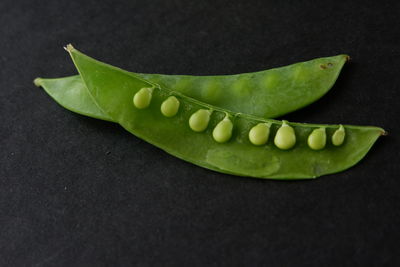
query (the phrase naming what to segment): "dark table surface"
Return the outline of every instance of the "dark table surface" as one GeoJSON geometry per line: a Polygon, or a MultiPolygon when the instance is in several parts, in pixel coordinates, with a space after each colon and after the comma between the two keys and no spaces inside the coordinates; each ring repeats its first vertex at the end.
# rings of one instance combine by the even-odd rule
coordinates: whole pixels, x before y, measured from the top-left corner
{"type": "Polygon", "coordinates": [[[0,266],[333,266],[394,266],[400,263],[399,245],[400,205],[399,189],[400,77],[399,1],[235,1],[93,1],[82,3],[71,1],[33,1],[1,0],[0,8],[0,266]],[[283,117],[291,121],[383,126],[390,134],[380,139],[365,158],[356,166],[344,172],[303,182],[284,182],[243,178],[213,172],[182,161],[133,136],[117,125],[77,115],[60,107],[42,90],[31,83],[36,76],[55,77],[76,74],[74,67],[62,46],[70,42],[89,55],[122,68],[139,72],[178,74],[229,74],[255,71],[319,57],[347,53],[354,59],[344,69],[336,84],[326,96],[308,107],[283,117]]]}

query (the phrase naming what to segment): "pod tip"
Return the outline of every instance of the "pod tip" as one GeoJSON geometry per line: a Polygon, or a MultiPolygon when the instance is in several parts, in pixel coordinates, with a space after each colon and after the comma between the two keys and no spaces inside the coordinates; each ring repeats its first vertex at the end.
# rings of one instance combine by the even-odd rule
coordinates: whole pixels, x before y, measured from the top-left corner
{"type": "Polygon", "coordinates": [[[71,44],[66,44],[68,45],[64,46],[64,49],[68,52],[72,52],[74,49],[73,45],[71,44]]]}
{"type": "Polygon", "coordinates": [[[40,87],[41,85],[42,78],[38,77],[36,78],[35,78],[33,82],[35,86],[40,87]]]}

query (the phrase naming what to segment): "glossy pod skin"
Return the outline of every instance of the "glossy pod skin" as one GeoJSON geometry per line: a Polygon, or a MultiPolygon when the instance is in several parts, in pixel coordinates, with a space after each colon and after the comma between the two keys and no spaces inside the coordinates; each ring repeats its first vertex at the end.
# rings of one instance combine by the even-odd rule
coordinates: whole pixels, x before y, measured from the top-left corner
{"type": "Polygon", "coordinates": [[[333,133],[338,129],[340,125],[323,125],[291,123],[287,123],[293,130],[296,136],[296,141],[293,147],[287,150],[279,149],[272,141],[283,122],[265,119],[245,114],[237,113],[201,102],[143,79],[133,74],[95,60],[81,53],[69,45],[68,50],[91,96],[102,112],[124,127],[128,131],[175,156],[203,167],[217,171],[231,174],[261,178],[284,179],[302,179],[313,178],[326,174],[338,172],[350,167],[362,159],[379,136],[384,133],[383,129],[376,127],[344,126],[346,133],[343,144],[334,147],[331,142],[327,142],[325,148],[317,151],[310,148],[307,143],[308,138],[314,129],[318,129],[322,127],[326,130],[327,140],[331,140],[333,133]],[[249,131],[259,123],[266,123],[270,125],[269,140],[265,145],[253,145],[249,140],[249,131]],[[188,124],[191,115],[201,109],[212,111],[206,130],[200,132],[193,131],[188,124]],[[216,126],[228,115],[233,127],[229,140],[219,144],[213,137],[213,132],[216,126]],[[132,103],[133,96],[143,88],[154,87],[151,101],[148,107],[144,109],[138,109],[132,103]],[[160,111],[160,105],[173,94],[180,101],[180,108],[176,115],[170,118],[163,115],[160,111]]]}
{"type": "MultiPolygon", "coordinates": [[[[303,107],[319,99],[333,86],[344,64],[348,59],[348,55],[340,55],[331,57],[319,58],[278,68],[256,72],[231,75],[203,76],[179,75],[149,74],[132,73],[137,76],[166,88],[172,88],[176,91],[206,103],[214,105],[235,112],[248,114],[265,118],[273,118],[293,111],[303,107]]],[[[86,97],[87,90],[79,75],[55,79],[37,79],[35,84],[43,86],[50,95],[61,105],[77,113],[102,119],[111,120],[95,107],[94,103],[88,103],[86,107],[77,105],[73,102],[82,102],[82,94],[87,102],[93,102],[86,97]],[[82,111],[76,108],[83,107],[82,111]]]]}

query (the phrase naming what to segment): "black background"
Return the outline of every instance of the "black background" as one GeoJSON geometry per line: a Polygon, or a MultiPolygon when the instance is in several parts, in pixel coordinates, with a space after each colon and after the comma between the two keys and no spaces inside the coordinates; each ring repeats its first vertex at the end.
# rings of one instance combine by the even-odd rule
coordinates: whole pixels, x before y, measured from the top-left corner
{"type": "Polygon", "coordinates": [[[72,1],[31,1],[1,0],[0,8],[0,266],[338,266],[394,266],[399,263],[400,183],[399,109],[400,59],[399,19],[400,5],[398,1],[234,1],[94,1],[80,3],[72,1]],[[241,178],[210,171],[179,160],[133,136],[117,125],[80,116],[58,106],[42,89],[34,87],[32,81],[36,76],[55,77],[76,74],[73,64],[62,47],[71,41],[81,51],[98,59],[129,70],[139,72],[178,74],[229,74],[255,71],[319,57],[347,53],[354,59],[346,66],[332,90],[320,100],[306,108],[283,117],[291,121],[375,125],[387,130],[390,135],[379,139],[368,155],[356,166],[344,172],[309,181],[287,182],[241,178]]]}

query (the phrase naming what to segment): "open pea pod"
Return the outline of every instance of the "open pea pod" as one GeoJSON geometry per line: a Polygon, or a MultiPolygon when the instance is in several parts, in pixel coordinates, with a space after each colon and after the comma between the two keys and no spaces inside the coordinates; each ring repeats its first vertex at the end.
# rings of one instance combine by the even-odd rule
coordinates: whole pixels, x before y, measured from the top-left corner
{"type": "Polygon", "coordinates": [[[135,135],[177,157],[203,167],[224,173],[261,178],[284,179],[300,179],[313,178],[326,174],[342,171],[352,166],[362,159],[380,135],[384,134],[384,130],[377,127],[326,125],[291,123],[260,118],[246,114],[238,113],[202,102],[121,69],[97,61],[81,53],[69,45],[67,48],[84,82],[89,94],[99,109],[110,118],[135,135]]]}
{"type": "MultiPolygon", "coordinates": [[[[204,76],[178,75],[148,74],[132,73],[138,76],[166,88],[172,88],[176,91],[206,103],[236,112],[267,118],[273,118],[301,108],[315,101],[321,97],[332,87],[348,57],[346,54],[331,57],[319,58],[282,67],[257,72],[232,75],[204,76]]],[[[76,76],[54,79],[36,79],[35,84],[42,87],[61,105],[70,110],[84,115],[106,120],[111,120],[97,108],[88,97],[86,88],[80,77],[76,76]]]]}

